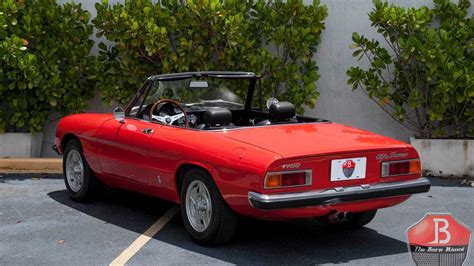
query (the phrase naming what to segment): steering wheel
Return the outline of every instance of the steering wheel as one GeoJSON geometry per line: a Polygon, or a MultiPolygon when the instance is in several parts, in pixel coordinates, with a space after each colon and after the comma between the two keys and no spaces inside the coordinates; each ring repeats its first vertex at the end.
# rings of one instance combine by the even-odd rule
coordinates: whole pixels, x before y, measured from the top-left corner
{"type": "Polygon", "coordinates": [[[171,125],[178,120],[183,117],[184,117],[185,127],[188,127],[189,125],[188,121],[188,117],[184,109],[180,103],[174,100],[168,99],[162,99],[154,103],[150,110],[150,121],[151,121],[155,120],[167,125],[171,125]],[[162,116],[158,115],[154,115],[154,113],[160,113],[160,111],[164,105],[163,105],[158,109],[160,110],[156,110],[158,106],[163,103],[170,103],[177,107],[181,110],[181,114],[170,115],[166,115],[162,116]]]}

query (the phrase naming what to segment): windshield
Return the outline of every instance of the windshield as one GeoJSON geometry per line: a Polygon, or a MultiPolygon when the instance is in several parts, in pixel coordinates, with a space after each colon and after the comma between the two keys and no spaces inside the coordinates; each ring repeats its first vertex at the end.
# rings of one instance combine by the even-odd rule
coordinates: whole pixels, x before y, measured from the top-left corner
{"type": "Polygon", "coordinates": [[[171,99],[179,101],[182,105],[191,107],[196,106],[225,106],[231,108],[243,108],[244,103],[243,99],[248,89],[249,83],[249,79],[227,79],[212,77],[202,77],[198,78],[188,78],[179,80],[167,81],[155,81],[145,100],[144,105],[147,105],[155,102],[161,99],[171,99]]]}
{"type": "Polygon", "coordinates": [[[149,109],[156,102],[163,99],[169,99],[177,101],[186,109],[190,110],[199,110],[206,109],[210,107],[221,107],[233,110],[240,110],[251,107],[246,105],[246,100],[252,101],[256,81],[255,74],[248,72],[187,72],[185,73],[177,73],[154,76],[150,77],[144,88],[136,95],[128,109],[127,116],[140,116],[144,111],[149,109]],[[251,95],[246,94],[251,93],[251,95]]]}
{"type": "MultiPolygon", "coordinates": [[[[144,85],[133,98],[125,111],[126,116],[152,122],[156,122],[162,124],[193,128],[198,130],[244,126],[255,126],[268,125],[274,123],[287,123],[313,122],[317,119],[295,117],[294,108],[290,103],[285,103],[283,109],[275,111],[274,114],[263,108],[263,95],[260,77],[251,72],[223,71],[204,71],[202,72],[192,72],[172,73],[152,76],[148,78],[144,85]]],[[[267,103],[276,103],[278,99],[268,99],[267,103]]]]}

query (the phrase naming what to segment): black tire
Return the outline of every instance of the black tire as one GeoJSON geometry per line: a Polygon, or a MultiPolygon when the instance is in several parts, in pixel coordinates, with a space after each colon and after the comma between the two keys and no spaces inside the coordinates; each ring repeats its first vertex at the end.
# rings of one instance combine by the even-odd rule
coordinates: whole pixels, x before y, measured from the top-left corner
{"type": "Polygon", "coordinates": [[[224,244],[230,240],[234,234],[237,224],[238,216],[226,203],[222,197],[211,176],[205,171],[194,167],[185,173],[183,183],[181,187],[181,201],[180,205],[184,226],[194,241],[202,245],[211,246],[224,244]],[[211,214],[210,221],[206,229],[201,232],[197,231],[191,224],[186,208],[186,194],[189,187],[195,180],[201,181],[205,186],[209,192],[211,204],[211,214]]]}
{"type": "Polygon", "coordinates": [[[103,187],[102,183],[98,180],[89,166],[85,158],[82,150],[82,146],[79,140],[73,139],[68,141],[65,147],[63,157],[63,171],[65,184],[69,195],[74,201],[81,202],[89,202],[97,196],[102,192],[103,187]],[[82,162],[83,174],[83,182],[78,191],[74,191],[71,187],[68,181],[67,168],[67,161],[68,155],[72,152],[77,152],[80,156],[82,162]]]}
{"type": "Polygon", "coordinates": [[[347,220],[342,222],[335,222],[333,223],[329,221],[328,217],[322,217],[315,219],[319,222],[318,223],[324,226],[329,226],[330,228],[337,229],[357,229],[362,227],[366,225],[372,221],[376,214],[377,210],[370,210],[372,211],[361,212],[352,214],[351,220],[347,220]]]}

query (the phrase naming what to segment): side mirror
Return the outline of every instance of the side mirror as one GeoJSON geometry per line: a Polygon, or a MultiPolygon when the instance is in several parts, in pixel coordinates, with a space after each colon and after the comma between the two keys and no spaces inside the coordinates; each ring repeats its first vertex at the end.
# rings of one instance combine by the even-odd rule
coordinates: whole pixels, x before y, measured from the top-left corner
{"type": "Polygon", "coordinates": [[[120,123],[124,123],[125,121],[125,115],[124,111],[122,107],[116,107],[114,110],[113,114],[115,119],[116,120],[120,122],[120,123]]]}

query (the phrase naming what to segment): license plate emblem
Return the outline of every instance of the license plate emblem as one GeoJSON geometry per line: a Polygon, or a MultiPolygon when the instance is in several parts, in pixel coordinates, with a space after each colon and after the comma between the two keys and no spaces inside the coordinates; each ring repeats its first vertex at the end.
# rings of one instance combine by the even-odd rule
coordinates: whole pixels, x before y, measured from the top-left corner
{"type": "Polygon", "coordinates": [[[363,179],[365,178],[366,170],[366,157],[359,157],[355,158],[350,158],[331,160],[331,181],[339,181],[348,180],[363,179]]]}

